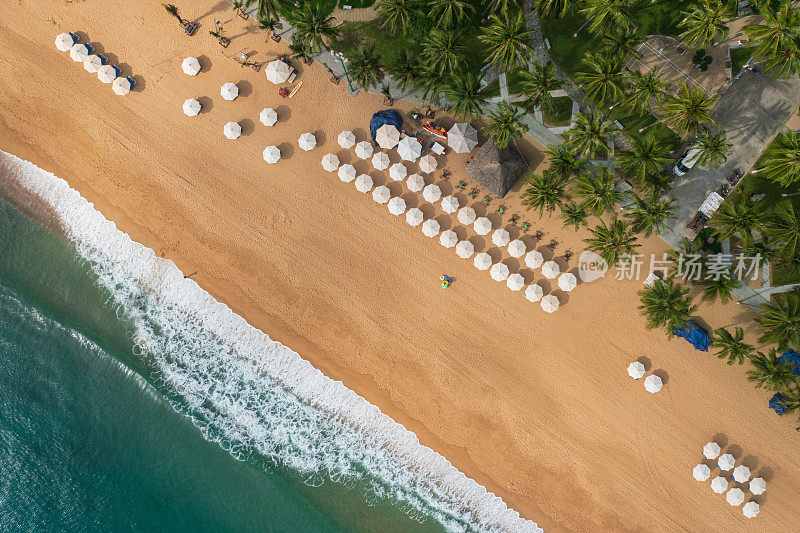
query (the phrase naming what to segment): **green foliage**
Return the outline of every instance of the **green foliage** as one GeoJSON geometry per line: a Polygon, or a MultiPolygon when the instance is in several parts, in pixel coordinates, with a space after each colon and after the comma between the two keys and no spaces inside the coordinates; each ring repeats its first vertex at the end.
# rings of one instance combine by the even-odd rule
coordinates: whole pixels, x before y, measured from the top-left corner
{"type": "Polygon", "coordinates": [[[740,239],[745,248],[754,245],[753,231],[762,229],[761,213],[756,204],[752,203],[741,192],[736,192],[727,198],[727,199],[709,221],[709,225],[715,230],[720,240],[736,237],[740,239]]]}
{"type": "Polygon", "coordinates": [[[583,171],[585,167],[585,160],[578,155],[577,151],[566,143],[559,145],[552,145],[547,147],[547,154],[550,165],[549,169],[564,178],[568,178],[574,174],[577,174],[583,171]]]}
{"type": "Polygon", "coordinates": [[[589,157],[598,154],[603,154],[608,152],[608,142],[612,132],[610,124],[602,117],[598,114],[590,111],[589,113],[578,113],[575,125],[567,132],[570,136],[567,144],[572,148],[582,157],[589,157]]]}
{"type": "Polygon", "coordinates": [[[610,105],[616,103],[622,95],[623,79],[623,56],[619,54],[599,53],[588,53],[583,61],[584,69],[576,74],[575,78],[582,86],[588,99],[599,105],[610,105]]]}
{"type": "Polygon", "coordinates": [[[503,101],[498,105],[498,112],[491,112],[488,124],[484,127],[484,131],[489,135],[493,137],[496,145],[500,148],[505,148],[514,138],[521,137],[524,132],[528,131],[528,126],[521,122],[523,112],[512,108],[507,102],[503,101]]]}
{"type": "Polygon", "coordinates": [[[678,25],[684,30],[680,37],[691,46],[702,47],[724,38],[728,30],[726,21],[729,11],[725,3],[717,0],[700,0],[687,11],[683,12],[684,18],[678,25]]]}
{"type": "Polygon", "coordinates": [[[658,327],[664,327],[669,337],[673,336],[673,329],[679,327],[685,327],[692,318],[697,306],[692,304],[688,295],[689,289],[671,279],[664,281],[658,280],[651,287],[647,287],[640,291],[641,305],[638,307],[641,313],[646,319],[646,328],[651,329],[658,327]]]}
{"type": "Polygon", "coordinates": [[[480,115],[483,107],[486,101],[485,97],[479,94],[479,84],[477,78],[470,73],[455,77],[450,85],[444,91],[448,99],[454,102],[451,111],[456,115],[465,118],[480,115]]]}
{"type": "Polygon", "coordinates": [[[525,103],[531,108],[538,107],[543,107],[550,98],[550,92],[561,88],[562,82],[556,77],[554,65],[550,62],[543,64],[536,60],[531,69],[520,72],[520,89],[526,97],[525,103]]]}
{"type": "Polygon", "coordinates": [[[709,96],[701,87],[683,82],[676,95],[665,103],[663,110],[663,118],[665,123],[669,125],[681,135],[689,135],[698,131],[701,125],[714,123],[710,113],[715,98],[709,96]]]}
{"type": "Polygon", "coordinates": [[[382,0],[377,7],[377,12],[383,25],[393,33],[406,33],[411,26],[416,11],[420,6],[419,0],[382,0]]]}
{"type": "Polygon", "coordinates": [[[797,258],[800,251],[800,220],[797,215],[793,204],[787,200],[783,200],[778,202],[773,213],[764,217],[763,228],[771,246],[776,248],[776,254],[783,259],[790,260],[797,258]]]}
{"type": "Polygon", "coordinates": [[[758,316],[756,317],[756,321],[762,331],[759,341],[765,343],[777,343],[781,350],[790,345],[800,348],[800,292],[796,288],[793,292],[774,295],[772,303],[763,305],[758,316]]]}
{"type": "Polygon", "coordinates": [[[620,167],[627,176],[643,188],[653,184],[659,175],[663,174],[668,164],[672,161],[671,152],[669,147],[657,141],[653,135],[649,134],[644,136],[630,137],[631,150],[620,152],[616,157],[620,167]]]}
{"type": "Polygon", "coordinates": [[[296,30],[293,41],[301,40],[311,52],[317,52],[325,46],[324,40],[334,38],[338,32],[333,25],[333,20],[317,3],[308,3],[292,11],[289,16],[290,21],[296,30]]]}
{"type": "Polygon", "coordinates": [[[564,222],[563,227],[571,226],[574,230],[578,230],[581,227],[587,226],[588,215],[583,205],[571,202],[562,204],[561,210],[563,222],[564,222]]]}
{"type": "Polygon", "coordinates": [[[626,223],[622,220],[614,217],[608,225],[602,219],[599,225],[590,230],[592,237],[583,240],[587,243],[587,248],[601,256],[611,265],[615,264],[626,257],[632,255],[640,245],[636,243],[637,237],[626,223]]]}
{"type": "Polygon", "coordinates": [[[522,11],[516,11],[512,13],[502,11],[496,14],[491,15],[489,25],[484,27],[479,37],[480,41],[485,45],[489,54],[486,60],[491,64],[498,67],[504,72],[508,72],[517,66],[525,66],[528,58],[531,54],[530,42],[531,34],[527,29],[525,19],[522,11]]]}
{"type": "Polygon", "coordinates": [[[794,132],[781,132],[769,146],[762,157],[761,161],[764,166],[760,173],[780,185],[787,186],[800,183],[800,133],[794,132]]]}
{"type": "Polygon", "coordinates": [[[669,84],[662,79],[663,71],[658,67],[645,72],[635,71],[628,71],[625,77],[627,93],[623,101],[623,106],[629,108],[635,112],[646,113],[651,111],[651,103],[661,104],[668,90],[669,84]]]}
{"type": "Polygon", "coordinates": [[[540,217],[546,208],[550,214],[558,207],[562,205],[566,199],[566,179],[555,173],[546,171],[539,175],[532,173],[525,176],[524,180],[526,187],[524,191],[521,195],[522,202],[528,209],[535,208],[539,210],[540,217]]]}
{"type": "Polygon", "coordinates": [[[759,43],[755,53],[764,60],[765,68],[777,75],[787,75],[796,74],[800,69],[800,10],[793,6],[790,0],[780,0],[774,9],[770,3],[759,3],[759,12],[764,19],[762,23],[744,27],[753,42],[759,43]]]}
{"type": "Polygon", "coordinates": [[[594,172],[582,174],[576,181],[576,187],[575,192],[578,197],[583,199],[583,207],[589,212],[599,217],[606,211],[613,212],[613,206],[620,201],[621,195],[615,189],[615,182],[614,177],[610,170],[606,167],[597,167],[594,172]]]}
{"type": "Polygon", "coordinates": [[[637,3],[636,0],[586,0],[584,9],[579,10],[581,14],[585,15],[587,19],[591,20],[588,27],[589,31],[599,34],[607,33],[613,30],[627,31],[633,29],[635,25],[634,20],[634,12],[637,3]]]}
{"type": "Polygon", "coordinates": [[[725,130],[717,129],[703,128],[700,134],[694,142],[692,146],[702,150],[697,162],[703,166],[710,166],[717,168],[724,163],[728,156],[732,151],[732,144],[727,141],[725,130]]]}
{"type": "Polygon", "coordinates": [[[723,272],[719,275],[706,272],[700,282],[703,286],[703,300],[713,301],[719,298],[722,303],[726,303],[733,298],[733,291],[741,285],[740,281],[733,276],[730,271],[723,272]]]}
{"type": "Polygon", "coordinates": [[[745,358],[747,358],[755,348],[744,341],[744,330],[740,327],[736,327],[732,335],[726,328],[721,328],[714,331],[710,346],[719,350],[716,354],[718,358],[727,360],[727,364],[731,365],[735,363],[743,364],[745,358]]]}
{"type": "Polygon", "coordinates": [[[666,198],[661,198],[656,190],[653,190],[648,197],[643,198],[637,195],[633,194],[633,199],[634,205],[628,215],[632,227],[635,232],[643,234],[648,238],[652,233],[660,231],[666,227],[668,221],[673,217],[674,211],[674,203],[666,198]]]}
{"type": "Polygon", "coordinates": [[[785,391],[795,381],[790,364],[779,360],[779,356],[774,347],[766,354],[759,352],[750,356],[749,359],[752,366],[747,372],[748,379],[754,382],[758,388],[763,388],[774,391],[785,391]]]}
{"type": "Polygon", "coordinates": [[[459,36],[455,31],[449,30],[440,30],[436,29],[431,31],[424,44],[422,56],[422,60],[427,68],[442,75],[450,77],[454,77],[462,71],[465,65],[464,46],[459,43],[459,36]]]}
{"type": "Polygon", "coordinates": [[[366,89],[377,84],[382,80],[383,76],[378,60],[372,48],[361,46],[354,51],[353,55],[348,56],[349,66],[348,70],[351,77],[361,88],[366,89]]]}

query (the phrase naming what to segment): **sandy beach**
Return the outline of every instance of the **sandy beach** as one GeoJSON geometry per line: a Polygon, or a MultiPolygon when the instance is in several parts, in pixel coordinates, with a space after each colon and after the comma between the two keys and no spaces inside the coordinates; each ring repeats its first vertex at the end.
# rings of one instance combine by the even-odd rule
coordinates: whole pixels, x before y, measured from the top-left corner
{"type": "MultiPolygon", "coordinates": [[[[800,453],[796,417],[780,418],[766,407],[770,394],[752,387],[742,367],[729,365],[679,339],[668,340],[663,331],[646,331],[636,308],[641,281],[604,280],[580,285],[568,295],[556,290],[563,306],[551,316],[444,247],[319,166],[322,156],[330,151],[417,206],[420,198],[335,143],[340,130],[353,130],[359,141],[368,139],[368,118],[382,107],[382,96],[362,94],[350,98],[322,67],[293,60],[303,86],[293,99],[282,99],[262,72],[239,66],[232,57],[240,50],[254,52],[253,61],[268,61],[287,51],[248,22],[236,19],[225,25],[233,44],[223,50],[208,33],[216,21],[235,17],[229,4],[188,0],[178,5],[182,16],[202,24],[195,37],[187,37],[158,2],[110,3],[95,0],[39,3],[23,0],[10,7],[0,24],[0,148],[61,176],[130,236],[171,260],[219,300],[371,402],[520,513],[550,531],[796,531],[800,507],[800,453]],[[758,518],[750,520],[690,475],[705,443],[713,438],[769,481],[758,518]],[[122,98],[52,45],[56,34],[75,31],[137,81],[134,91],[122,98]],[[668,379],[659,395],[650,395],[624,372],[628,363],[643,356],[668,379]],[[204,67],[197,77],[186,76],[179,67],[185,56],[197,56],[204,67]],[[180,104],[194,96],[205,106],[199,116],[186,118],[180,104]],[[270,129],[257,122],[263,107],[277,108],[279,122],[270,129]],[[241,95],[233,102],[223,101],[218,90],[224,82],[237,83],[241,95]],[[260,154],[267,145],[278,145],[284,159],[268,166],[260,154]],[[222,135],[225,122],[240,121],[243,137],[231,142],[222,135]],[[306,131],[316,134],[318,148],[305,153],[296,141],[306,131]],[[456,280],[448,291],[439,289],[439,275],[446,272],[456,280]]],[[[538,244],[529,233],[522,240],[552,256],[545,246],[553,237],[560,242],[554,254],[581,250],[585,233],[562,228],[561,220],[522,210],[519,183],[506,200],[508,215],[491,214],[496,227],[516,211],[546,235],[538,244]]],[[[741,324],[755,338],[751,310],[734,304],[700,307],[699,314],[711,328],[741,324]]],[[[511,266],[514,272],[520,263],[429,203],[422,211],[511,266]]],[[[438,171],[425,179],[449,193],[464,175],[466,157],[451,154],[441,162],[454,173],[447,183],[438,171]]],[[[527,137],[522,149],[533,166],[541,165],[544,148],[527,137]]],[[[642,251],[662,254],[665,245],[657,237],[645,242],[642,251]]],[[[539,273],[522,268],[526,280],[547,283],[539,273]]],[[[415,105],[399,100],[393,107],[407,114],[415,105]]],[[[0,182],[0,192],[11,197],[12,185],[0,182]]]]}

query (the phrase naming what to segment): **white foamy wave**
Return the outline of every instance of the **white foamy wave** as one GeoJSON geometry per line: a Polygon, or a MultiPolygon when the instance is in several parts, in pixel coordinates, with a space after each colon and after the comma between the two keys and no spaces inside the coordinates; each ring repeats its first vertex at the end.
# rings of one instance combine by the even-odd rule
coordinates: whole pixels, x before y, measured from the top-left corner
{"type": "Polygon", "coordinates": [[[172,261],[161,259],[150,249],[130,239],[62,179],[12,155],[0,151],[0,175],[9,176],[55,212],[63,230],[84,257],[93,264],[102,281],[137,327],[137,340],[166,390],[175,398],[177,407],[187,413],[208,439],[218,442],[239,458],[262,458],[269,464],[281,465],[299,472],[309,484],[320,484],[326,477],[350,485],[368,486],[368,500],[391,499],[417,520],[431,516],[451,531],[542,532],[535,523],[524,519],[499,498],[458,470],[439,454],[420,444],[416,436],[339,382],[330,379],[289,348],[272,340],[204,291],[195,281],[185,278],[172,261]]]}

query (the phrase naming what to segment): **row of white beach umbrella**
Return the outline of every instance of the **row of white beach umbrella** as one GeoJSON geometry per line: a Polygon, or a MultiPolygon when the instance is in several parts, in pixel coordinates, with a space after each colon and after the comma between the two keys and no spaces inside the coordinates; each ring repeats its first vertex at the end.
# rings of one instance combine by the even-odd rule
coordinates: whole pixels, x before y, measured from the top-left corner
{"type": "Polygon", "coordinates": [[[120,70],[117,66],[106,64],[107,59],[102,54],[95,54],[92,46],[88,44],[78,43],[78,37],[70,32],[58,34],[55,40],[55,45],[58,50],[69,53],[72,60],[83,65],[84,70],[97,76],[100,81],[106,84],[110,83],[114,92],[118,95],[124,95],[130,92],[135,83],[131,77],[119,77],[120,70]]]}
{"type": "MultiPolygon", "coordinates": [[[[654,394],[660,391],[663,385],[663,380],[657,375],[653,374],[644,379],[644,386],[647,391],[654,394]]],[[[642,379],[646,371],[644,364],[638,361],[634,361],[629,364],[627,370],[630,377],[636,380],[642,379]]]]}
{"type": "MultiPolygon", "coordinates": [[[[421,156],[422,145],[415,137],[409,136],[402,137],[396,126],[389,124],[383,124],[376,132],[376,141],[381,148],[388,149],[397,148],[397,153],[405,160],[414,161],[421,156]]],[[[478,137],[477,130],[468,123],[456,123],[447,133],[447,143],[455,153],[468,153],[478,145],[478,137]]]]}
{"type": "MultiPolygon", "coordinates": [[[[712,460],[717,459],[717,465],[722,472],[732,471],[732,478],[735,483],[743,484],[749,481],[749,491],[754,495],[762,495],[766,490],[766,482],[762,477],[757,477],[750,480],[751,470],[745,465],[735,466],[735,459],[731,453],[720,454],[722,448],[715,442],[708,442],[703,449],[703,456],[707,459],[712,460]]],[[[716,476],[711,482],[711,487],[714,492],[720,494],[727,492],[726,501],[732,506],[739,506],[745,501],[745,493],[741,488],[735,487],[728,490],[729,480],[722,476],[716,476]]],[[[704,462],[695,466],[692,472],[694,479],[701,482],[708,480],[711,474],[711,470],[704,462]]],[[[743,506],[743,515],[749,518],[754,518],[759,512],[758,502],[750,501],[743,506]]]]}
{"type": "MultiPolygon", "coordinates": [[[[379,147],[386,149],[397,148],[398,155],[405,161],[417,161],[420,171],[427,173],[434,172],[438,166],[436,158],[430,154],[420,157],[422,146],[416,138],[407,136],[400,139],[400,132],[395,126],[386,124],[380,127],[376,133],[376,141],[379,147]]],[[[390,160],[388,154],[381,152],[374,153],[374,146],[368,141],[356,142],[355,136],[352,131],[344,131],[339,134],[337,141],[341,147],[347,149],[355,147],[355,155],[359,158],[364,160],[371,159],[373,167],[379,170],[384,170],[390,166],[390,160]]],[[[401,162],[395,165],[402,165],[401,162]]]]}

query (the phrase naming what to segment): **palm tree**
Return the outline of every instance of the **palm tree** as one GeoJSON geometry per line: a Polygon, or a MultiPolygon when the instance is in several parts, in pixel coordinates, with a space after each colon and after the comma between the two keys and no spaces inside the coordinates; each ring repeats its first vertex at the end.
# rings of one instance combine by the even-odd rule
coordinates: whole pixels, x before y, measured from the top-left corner
{"type": "Polygon", "coordinates": [[[773,303],[763,305],[760,310],[760,314],[756,317],[756,321],[763,333],[758,342],[779,344],[780,349],[784,349],[790,344],[794,346],[800,346],[800,292],[796,289],[792,292],[775,295],[773,303]]]}
{"type": "Polygon", "coordinates": [[[718,348],[717,357],[721,359],[727,359],[727,364],[731,365],[736,362],[741,365],[744,361],[745,357],[749,357],[754,348],[753,346],[744,342],[744,333],[742,327],[737,327],[732,335],[726,328],[721,328],[714,331],[714,335],[710,344],[712,348],[718,348]]]}
{"type": "Polygon", "coordinates": [[[699,48],[704,47],[713,41],[717,41],[724,38],[728,30],[725,19],[728,12],[728,7],[724,2],[716,0],[699,0],[698,4],[693,5],[690,11],[682,12],[683,18],[677,25],[684,30],[679,37],[690,45],[699,48]]]}
{"type": "Polygon", "coordinates": [[[309,46],[307,42],[300,39],[297,39],[290,44],[289,47],[290,52],[292,52],[292,57],[299,58],[305,61],[309,61],[313,53],[309,46]]]}
{"type": "Polygon", "coordinates": [[[800,220],[795,212],[792,201],[783,200],[778,202],[773,213],[765,218],[763,225],[764,232],[769,240],[770,244],[777,247],[777,255],[785,259],[789,259],[797,257],[800,240],[800,220]]]}
{"type": "Polygon", "coordinates": [[[762,160],[764,167],[760,172],[773,181],[784,187],[790,186],[800,181],[800,132],[781,132],[768,147],[763,156],[762,160]]]}
{"type": "Polygon", "coordinates": [[[669,84],[661,78],[663,71],[658,67],[645,72],[637,71],[630,71],[626,74],[627,90],[627,95],[623,101],[623,105],[637,112],[643,113],[650,112],[652,102],[659,106],[667,93],[669,84]]]}
{"type": "Polygon", "coordinates": [[[700,282],[703,286],[703,300],[712,301],[719,298],[722,303],[726,303],[734,297],[733,291],[741,285],[741,282],[733,276],[730,271],[713,275],[706,274],[700,282]]]}
{"type": "Polygon", "coordinates": [[[528,131],[528,126],[522,123],[521,119],[524,114],[523,112],[510,106],[507,102],[503,101],[498,105],[498,112],[490,112],[490,116],[488,124],[483,129],[488,135],[492,136],[497,147],[505,149],[513,138],[521,137],[524,132],[528,131]]]}
{"type": "Polygon", "coordinates": [[[564,178],[568,178],[574,174],[580,173],[585,167],[585,162],[583,158],[579,157],[575,149],[565,143],[560,145],[551,145],[547,147],[547,154],[550,165],[550,170],[558,174],[564,178]]]}
{"type": "Polygon", "coordinates": [[[441,23],[444,28],[450,28],[461,22],[470,14],[475,10],[472,5],[462,0],[431,0],[428,4],[432,19],[437,21],[437,24],[441,23]]]}
{"type": "Polygon", "coordinates": [[[505,12],[509,11],[513,9],[519,8],[519,4],[518,0],[489,0],[487,7],[487,13],[505,12]]]}
{"type": "Polygon", "coordinates": [[[414,82],[415,88],[421,91],[424,99],[428,99],[431,103],[438,104],[441,95],[445,92],[445,84],[443,78],[439,73],[428,68],[423,67],[414,82]]]}
{"type": "Polygon", "coordinates": [[[491,15],[489,26],[485,26],[478,38],[486,47],[488,53],[487,62],[498,67],[506,73],[517,67],[525,65],[528,58],[531,54],[530,40],[532,32],[527,30],[523,11],[519,10],[511,14],[505,11],[491,15]]]}
{"type": "Polygon", "coordinates": [[[258,0],[256,12],[256,16],[258,20],[267,19],[279,21],[278,0],[258,0]]]}
{"type": "Polygon", "coordinates": [[[537,60],[534,63],[531,70],[521,70],[519,73],[520,87],[521,91],[526,97],[525,102],[529,109],[537,108],[538,107],[542,108],[551,102],[550,92],[562,88],[562,82],[556,77],[554,65],[549,62],[543,64],[537,60]]]}
{"type": "Polygon", "coordinates": [[[591,213],[599,217],[606,211],[613,211],[614,204],[620,201],[621,194],[615,190],[615,183],[614,176],[608,168],[604,167],[598,167],[594,173],[586,173],[580,176],[576,181],[576,195],[584,199],[583,207],[591,213]]]}
{"type": "Polygon", "coordinates": [[[528,174],[524,179],[527,187],[521,195],[522,202],[528,209],[533,208],[538,208],[541,217],[546,208],[551,214],[557,207],[563,205],[565,198],[566,180],[562,177],[552,172],[545,170],[541,176],[533,173],[528,174]]]}
{"type": "Polygon", "coordinates": [[[709,224],[716,232],[720,240],[738,236],[745,247],[752,246],[754,241],[752,231],[762,229],[760,210],[755,204],[749,201],[745,195],[740,192],[736,192],[728,198],[711,218],[709,224]]]}
{"type": "Polygon", "coordinates": [[[562,205],[561,208],[562,218],[564,222],[563,227],[572,226],[576,231],[581,227],[587,226],[587,220],[588,216],[586,210],[582,204],[578,204],[571,202],[562,205]]]}
{"type": "Polygon", "coordinates": [[[800,71],[800,36],[796,36],[793,42],[782,48],[777,54],[764,58],[763,64],[766,70],[776,76],[783,76],[787,77],[796,74],[800,71]]]}
{"type": "Polygon", "coordinates": [[[263,16],[257,12],[256,18],[259,29],[266,30],[273,34],[280,25],[280,21],[278,19],[269,17],[265,15],[263,16]]]}
{"type": "Polygon", "coordinates": [[[348,72],[353,79],[362,89],[366,90],[371,86],[376,85],[382,80],[383,76],[377,57],[374,52],[374,49],[360,46],[348,57],[349,65],[348,72]]]}
{"type": "Polygon", "coordinates": [[[628,215],[631,221],[631,227],[637,233],[642,233],[646,238],[654,233],[660,231],[667,226],[667,221],[674,216],[674,203],[667,199],[661,198],[656,190],[653,190],[648,198],[643,198],[635,194],[632,194],[634,205],[628,215]]]}
{"type": "Polygon", "coordinates": [[[632,150],[620,152],[616,157],[620,167],[629,178],[637,182],[640,187],[645,187],[651,181],[651,177],[662,173],[667,165],[672,161],[670,148],[663,143],[657,141],[654,136],[649,134],[643,135],[628,137],[632,150]]]}
{"type": "Polygon", "coordinates": [[[787,362],[780,360],[775,348],[771,348],[767,354],[758,351],[755,355],[750,355],[749,359],[752,365],[751,369],[746,372],[749,380],[755,382],[757,387],[775,391],[782,391],[787,389],[795,380],[791,365],[787,362]]]}
{"type": "Polygon", "coordinates": [[[466,48],[458,43],[459,36],[455,31],[449,30],[441,30],[433,29],[424,41],[424,50],[422,53],[422,59],[426,67],[437,72],[441,75],[452,76],[461,71],[466,61],[464,54],[466,48]]]}
{"type": "Polygon", "coordinates": [[[587,244],[587,248],[601,256],[611,265],[616,263],[631,255],[641,245],[636,243],[637,238],[624,221],[614,217],[608,226],[602,219],[599,225],[594,228],[589,230],[592,234],[592,237],[584,239],[587,244]]]}
{"type": "Polygon", "coordinates": [[[578,112],[575,124],[567,133],[570,135],[568,142],[569,146],[575,149],[577,154],[583,157],[592,156],[599,153],[607,153],[609,149],[608,145],[608,141],[612,133],[611,125],[602,117],[594,112],[591,111],[587,113],[578,112]]]}
{"type": "Polygon", "coordinates": [[[602,43],[606,53],[611,54],[617,54],[623,57],[632,57],[637,59],[642,57],[642,54],[635,49],[636,46],[645,41],[638,34],[637,30],[631,29],[617,29],[615,28],[602,36],[602,43]]]}
{"type": "Polygon", "coordinates": [[[330,39],[336,36],[337,32],[333,25],[333,17],[328,16],[328,14],[318,3],[306,3],[301,7],[292,11],[289,16],[292,25],[297,29],[293,40],[301,40],[307,43],[308,47],[313,53],[318,51],[325,46],[324,39],[326,38],[330,39]]]}
{"type": "Polygon", "coordinates": [[[678,327],[685,327],[691,319],[697,307],[691,303],[691,299],[687,296],[689,289],[670,278],[665,281],[657,281],[651,286],[645,288],[639,292],[642,304],[638,308],[646,319],[646,328],[651,329],[658,327],[665,327],[669,336],[673,336],[673,330],[678,327]]]}
{"type": "Polygon", "coordinates": [[[728,155],[732,152],[732,144],[727,142],[725,130],[719,129],[713,130],[709,128],[703,128],[700,134],[694,142],[692,147],[703,150],[697,160],[697,164],[704,166],[710,166],[717,168],[726,160],[728,155]]]}
{"type": "Polygon", "coordinates": [[[759,43],[755,53],[766,59],[776,58],[797,49],[797,39],[800,32],[800,11],[792,6],[791,0],[781,0],[776,9],[772,8],[768,2],[759,2],[759,12],[764,20],[761,24],[746,26],[745,30],[753,42],[759,43]]]}
{"type": "Polygon", "coordinates": [[[185,21],[180,17],[178,13],[178,9],[175,5],[166,3],[168,4],[162,4],[166,11],[177,19],[181,25],[185,25],[185,21]]]}
{"type": "Polygon", "coordinates": [[[604,54],[588,52],[582,61],[583,70],[577,73],[575,79],[580,83],[588,98],[599,105],[614,104],[622,93],[623,81],[623,57],[619,54],[604,54]]]}
{"type": "Polygon", "coordinates": [[[664,121],[679,133],[683,135],[691,134],[697,131],[701,124],[713,122],[710,112],[715,99],[708,95],[701,87],[683,82],[676,96],[666,102],[663,109],[664,121]]]}
{"type": "Polygon", "coordinates": [[[632,11],[636,4],[635,0],[587,0],[584,8],[579,11],[590,19],[589,30],[595,33],[602,33],[614,28],[625,31],[633,29],[634,25],[634,21],[632,11]]]}
{"type": "Polygon", "coordinates": [[[409,49],[404,49],[392,63],[387,68],[388,71],[403,90],[412,85],[420,76],[421,68],[416,56],[409,49]]]}
{"type": "Polygon", "coordinates": [[[486,98],[479,93],[479,81],[473,74],[467,73],[456,77],[449,86],[445,88],[445,93],[448,99],[453,102],[452,111],[455,115],[463,117],[477,116],[481,114],[482,108],[486,102],[486,98]]]}
{"type": "Polygon", "coordinates": [[[549,16],[562,17],[566,12],[569,4],[569,0],[533,0],[533,5],[542,17],[551,17],[549,16]]]}
{"type": "Polygon", "coordinates": [[[382,0],[377,7],[377,12],[384,27],[394,34],[400,33],[405,34],[409,29],[413,15],[420,6],[419,0],[382,0]]]}

